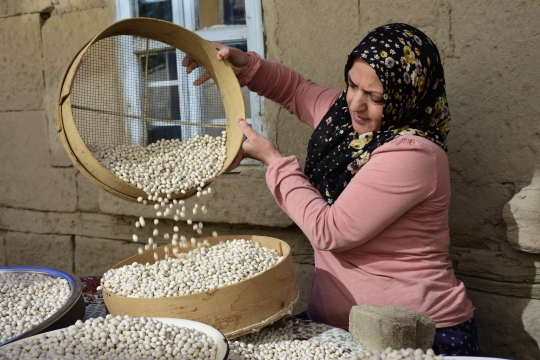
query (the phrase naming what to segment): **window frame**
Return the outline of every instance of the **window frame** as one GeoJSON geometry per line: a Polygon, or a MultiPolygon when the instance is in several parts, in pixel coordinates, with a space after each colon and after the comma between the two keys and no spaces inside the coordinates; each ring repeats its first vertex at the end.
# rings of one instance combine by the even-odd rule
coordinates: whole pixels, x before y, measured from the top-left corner
{"type": "MultiPolygon", "coordinates": [[[[221,42],[246,41],[248,50],[256,52],[264,59],[264,33],[261,0],[249,0],[245,1],[246,20],[246,25],[234,25],[214,27],[196,30],[196,18],[198,10],[198,0],[171,0],[172,8],[173,23],[177,24],[189,30],[194,32],[206,40],[221,42]]],[[[254,130],[264,136],[268,136],[267,129],[265,125],[266,117],[266,109],[265,98],[258,96],[255,92],[250,92],[250,103],[251,113],[246,115],[254,130]]],[[[132,0],[115,0],[116,4],[116,19],[121,20],[133,17],[132,0]]]]}

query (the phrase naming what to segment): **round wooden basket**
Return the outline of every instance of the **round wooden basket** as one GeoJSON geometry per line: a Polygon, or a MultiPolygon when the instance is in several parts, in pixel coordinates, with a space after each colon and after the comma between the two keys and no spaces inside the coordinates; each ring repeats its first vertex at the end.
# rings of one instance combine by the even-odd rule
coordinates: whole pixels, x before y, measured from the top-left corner
{"type": "MultiPolygon", "coordinates": [[[[129,315],[133,317],[164,317],[179,318],[197,321],[207,324],[217,329],[230,339],[257,331],[275,322],[291,312],[298,299],[299,293],[295,277],[291,251],[289,245],[284,241],[270,237],[246,235],[224,236],[206,239],[214,246],[221,241],[236,239],[252,240],[267,248],[274,249],[284,258],[273,267],[258,275],[235,284],[216,289],[212,291],[176,297],[152,298],[132,298],[116,295],[103,288],[103,298],[109,312],[114,315],[129,315]]],[[[139,255],[133,256],[117,264],[113,268],[117,268],[137,262],[142,263],[155,263],[153,252],[157,253],[160,260],[165,257],[165,247],[169,247],[169,253],[172,253],[172,245],[170,244],[139,255]]]]}
{"type": "MultiPolygon", "coordinates": [[[[70,158],[76,166],[91,182],[116,196],[129,201],[137,202],[137,198],[141,196],[146,200],[146,195],[143,190],[121,179],[112,173],[95,158],[84,141],[76,124],[72,107],[73,85],[79,69],[85,60],[85,55],[91,46],[100,40],[121,35],[130,35],[161,42],[181,51],[195,59],[210,75],[217,86],[225,110],[227,138],[226,142],[227,158],[218,176],[228,168],[234,159],[240,148],[243,136],[236,123],[239,118],[245,118],[245,108],[240,86],[236,77],[227,62],[217,60],[217,50],[207,41],[196,34],[177,25],[165,21],[146,18],[134,18],[116,22],[96,36],[77,53],[65,71],[58,91],[56,107],[56,129],[60,134],[64,147],[70,158]]],[[[171,194],[173,198],[179,199],[191,196],[197,192],[196,187],[182,192],[171,194]]],[[[95,87],[96,93],[103,89],[103,85],[96,82],[95,87]]],[[[212,182],[214,178],[206,182],[206,186],[212,182]]]]}

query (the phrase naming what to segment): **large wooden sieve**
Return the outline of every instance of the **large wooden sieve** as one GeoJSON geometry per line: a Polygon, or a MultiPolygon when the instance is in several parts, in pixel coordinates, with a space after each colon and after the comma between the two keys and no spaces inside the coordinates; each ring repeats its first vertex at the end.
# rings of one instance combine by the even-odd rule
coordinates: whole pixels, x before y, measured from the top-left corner
{"type": "MultiPolygon", "coordinates": [[[[145,18],[134,18],[116,22],[93,38],[74,57],[62,77],[56,104],[56,126],[68,155],[79,170],[96,185],[123,199],[136,202],[138,197],[147,198],[144,191],[115,175],[99,162],[89,149],[89,145],[136,145],[145,146],[162,139],[188,139],[196,132],[200,135],[220,136],[223,129],[227,131],[226,149],[227,158],[218,176],[227,169],[240,149],[243,135],[236,124],[238,118],[245,118],[245,108],[240,86],[230,66],[224,61],[217,61],[217,50],[208,42],[194,33],[179,26],[165,21],[145,18]],[[180,65],[182,57],[187,55],[195,59],[202,67],[188,76],[180,65]],[[201,86],[192,85],[193,80],[201,74],[204,68],[212,78],[201,86]]],[[[170,194],[173,199],[185,198],[197,193],[195,187],[184,192],[170,194]]]]}

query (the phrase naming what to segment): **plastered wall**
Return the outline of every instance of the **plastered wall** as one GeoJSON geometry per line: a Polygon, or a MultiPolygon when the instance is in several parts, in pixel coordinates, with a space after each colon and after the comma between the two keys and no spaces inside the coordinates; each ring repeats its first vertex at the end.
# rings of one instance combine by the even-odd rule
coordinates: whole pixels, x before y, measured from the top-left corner
{"type": "MultiPolygon", "coordinates": [[[[262,0],[266,41],[266,57],[291,66],[321,85],[343,87],[343,66],[348,53],[373,27],[392,22],[407,22],[422,29],[438,44],[444,62],[452,126],[448,141],[452,181],[451,226],[452,244],[451,255],[458,277],[464,281],[475,306],[482,354],[521,359],[540,359],[540,256],[534,231],[529,231],[538,221],[535,211],[540,205],[535,199],[540,185],[531,184],[539,159],[540,141],[540,77],[537,66],[540,49],[537,20],[540,15],[540,3],[536,1],[398,0],[312,1],[262,0]]],[[[70,59],[87,40],[116,19],[114,0],[5,0],[0,3],[0,201],[0,265],[35,264],[58,267],[83,275],[99,274],[137,250],[129,241],[136,215],[153,215],[152,209],[122,201],[95,187],[73,167],[64,150],[54,126],[54,103],[61,74],[70,59]]],[[[304,296],[298,309],[304,307],[312,269],[312,254],[307,240],[276,205],[264,182],[264,167],[253,166],[220,177],[215,184],[215,195],[207,200],[210,211],[205,221],[205,230],[228,234],[256,234],[274,236],[288,241],[293,249],[295,265],[304,296]]],[[[303,162],[310,131],[285,110],[268,102],[268,133],[285,154],[296,154],[303,162]]],[[[164,221],[159,226],[172,227],[172,222],[164,221]]]]}

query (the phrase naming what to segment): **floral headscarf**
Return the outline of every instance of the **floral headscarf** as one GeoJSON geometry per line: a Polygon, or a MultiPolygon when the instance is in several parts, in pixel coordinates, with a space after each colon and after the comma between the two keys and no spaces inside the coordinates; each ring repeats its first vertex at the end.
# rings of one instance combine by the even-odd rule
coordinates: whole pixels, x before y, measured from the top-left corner
{"type": "Polygon", "coordinates": [[[397,23],[382,26],[371,31],[349,55],[345,70],[345,82],[355,58],[360,58],[367,62],[375,71],[383,86],[384,109],[380,130],[359,135],[354,131],[346,99],[347,89],[340,95],[313,133],[309,143],[305,169],[305,173],[330,205],[334,202],[361,167],[369,161],[372,152],[380,146],[400,136],[411,135],[424,137],[440,146],[446,151],[445,140],[450,128],[450,116],[446,98],[444,74],[438,50],[434,43],[421,31],[409,25],[397,23]]]}

